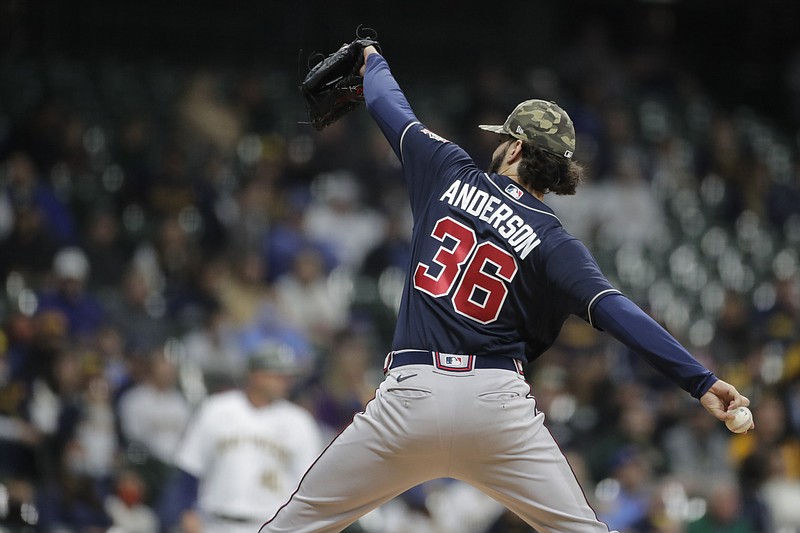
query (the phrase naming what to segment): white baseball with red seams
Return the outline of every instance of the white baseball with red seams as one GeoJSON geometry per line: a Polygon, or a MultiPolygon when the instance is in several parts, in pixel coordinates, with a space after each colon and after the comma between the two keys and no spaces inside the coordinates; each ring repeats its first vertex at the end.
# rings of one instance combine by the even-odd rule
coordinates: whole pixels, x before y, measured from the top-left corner
{"type": "Polygon", "coordinates": [[[743,406],[738,408],[734,412],[734,416],[726,421],[726,425],[729,430],[734,433],[744,433],[750,429],[753,419],[751,411],[746,407],[743,406]]]}

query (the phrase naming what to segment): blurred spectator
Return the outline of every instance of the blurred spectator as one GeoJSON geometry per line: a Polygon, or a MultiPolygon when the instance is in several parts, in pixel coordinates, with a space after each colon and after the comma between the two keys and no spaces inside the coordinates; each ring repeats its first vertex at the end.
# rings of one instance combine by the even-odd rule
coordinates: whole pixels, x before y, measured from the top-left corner
{"type": "Polygon", "coordinates": [[[308,372],[317,359],[318,347],[313,346],[305,332],[289,324],[276,304],[262,307],[254,322],[237,331],[237,343],[239,352],[243,354],[249,354],[265,341],[279,342],[288,345],[294,352],[300,372],[308,372]]]}
{"type": "Polygon", "coordinates": [[[110,481],[113,476],[118,457],[116,422],[109,385],[102,375],[88,376],[84,358],[83,374],[86,384],[82,387],[80,399],[80,408],[75,425],[74,434],[66,452],[68,462],[75,471],[79,471],[97,481],[104,483],[110,481]]]}
{"type": "Polygon", "coordinates": [[[79,472],[73,471],[67,466],[59,477],[57,486],[51,487],[52,493],[46,495],[47,501],[41,511],[44,518],[40,522],[44,530],[59,531],[80,531],[93,532],[107,531],[112,524],[112,520],[105,510],[104,503],[106,495],[104,487],[88,476],[79,472]]]}
{"type": "Polygon", "coordinates": [[[353,416],[357,413],[363,411],[367,402],[373,397],[378,384],[371,373],[375,366],[372,362],[372,351],[364,335],[352,329],[346,329],[337,333],[332,340],[330,348],[321,358],[320,364],[314,369],[314,375],[310,381],[304,384],[299,393],[298,403],[309,409],[322,427],[326,441],[330,440],[352,422],[353,416]]]}
{"type": "Polygon", "coordinates": [[[192,288],[198,271],[202,264],[201,252],[196,241],[175,215],[162,220],[155,229],[153,239],[140,242],[132,258],[133,266],[146,276],[148,285],[161,300],[159,313],[164,313],[168,309],[173,308],[175,302],[181,302],[192,288]]]}
{"type": "Polygon", "coordinates": [[[783,167],[781,171],[786,172],[788,176],[770,180],[765,200],[767,212],[767,220],[771,223],[774,228],[782,228],[792,216],[796,216],[800,215],[800,175],[795,170],[793,179],[791,176],[791,170],[783,167]]]}
{"type": "Polygon", "coordinates": [[[616,387],[613,381],[616,377],[611,372],[621,373],[621,365],[613,365],[610,348],[614,346],[614,340],[609,346],[609,339],[605,338],[585,322],[573,318],[566,321],[559,339],[553,349],[563,359],[561,372],[564,379],[565,393],[558,402],[556,407],[560,414],[557,418],[567,423],[570,434],[570,440],[564,442],[580,447],[588,438],[602,440],[603,428],[610,428],[619,414],[618,398],[608,395],[609,390],[616,387]],[[569,371],[573,367],[582,369],[581,373],[569,371]]]}
{"type": "Polygon", "coordinates": [[[554,437],[559,438],[565,448],[569,449],[574,445],[576,438],[573,424],[576,411],[577,399],[572,388],[567,385],[566,369],[559,365],[540,362],[527,365],[526,376],[530,383],[536,399],[536,407],[545,414],[548,420],[548,426],[554,437]]]}
{"type": "Polygon", "coordinates": [[[689,506],[689,500],[684,486],[678,481],[668,478],[662,478],[652,492],[645,516],[630,527],[630,533],[685,533],[685,518],[684,514],[689,506]]]}
{"type": "Polygon", "coordinates": [[[357,131],[360,126],[357,122],[340,120],[327,127],[321,132],[313,137],[313,144],[314,156],[303,165],[298,171],[298,175],[292,182],[296,183],[298,179],[303,179],[303,185],[307,188],[321,173],[336,172],[342,169],[350,169],[360,167],[368,157],[368,150],[361,150],[354,152],[349,145],[353,137],[361,134],[357,131]]]}
{"type": "Polygon", "coordinates": [[[196,365],[201,373],[205,390],[209,393],[219,392],[232,388],[238,384],[244,376],[246,369],[246,362],[236,338],[238,331],[233,327],[232,322],[223,309],[219,308],[207,315],[201,324],[187,332],[182,339],[187,356],[186,363],[196,365]]]}
{"type": "Polygon", "coordinates": [[[768,309],[756,315],[755,325],[759,340],[763,343],[774,341],[778,342],[785,348],[794,342],[800,341],[800,282],[796,276],[774,280],[773,285],[775,292],[774,304],[768,309]]]}
{"type": "Polygon", "coordinates": [[[742,515],[753,529],[760,533],[772,532],[770,512],[764,496],[763,486],[770,474],[769,463],[770,450],[765,451],[753,453],[748,456],[738,465],[737,478],[741,493],[741,499],[742,515]]]}
{"type": "Polygon", "coordinates": [[[67,440],[70,439],[72,426],[80,410],[79,400],[83,378],[77,355],[66,342],[67,327],[65,317],[56,311],[47,311],[38,315],[35,322],[36,332],[35,340],[27,354],[31,359],[30,389],[26,398],[28,414],[37,431],[47,439],[46,445],[50,450],[49,458],[60,457],[67,440]]]}
{"type": "Polygon", "coordinates": [[[43,219],[43,226],[48,233],[54,236],[57,241],[62,244],[75,244],[76,230],[73,216],[68,207],[54,193],[44,180],[40,179],[33,159],[25,152],[19,151],[11,154],[7,160],[7,177],[12,206],[30,206],[42,213],[43,219]]]}
{"type": "Polygon", "coordinates": [[[791,479],[800,481],[800,438],[790,433],[787,422],[786,406],[780,397],[770,392],[753,403],[753,415],[757,428],[744,434],[735,435],[730,441],[729,453],[735,465],[739,465],[748,455],[765,452],[779,456],[782,464],[782,474],[791,479]]]}
{"type": "Polygon", "coordinates": [[[154,511],[144,503],[146,499],[146,487],[144,482],[135,470],[127,469],[121,469],[115,477],[113,492],[106,497],[104,502],[105,510],[112,520],[113,528],[118,528],[126,533],[152,533],[159,530],[158,520],[154,511]]]}
{"type": "Polygon", "coordinates": [[[165,310],[163,301],[145,273],[133,266],[125,272],[123,282],[119,288],[117,298],[109,303],[109,313],[112,323],[120,333],[126,346],[132,346],[138,351],[145,351],[153,347],[162,345],[171,331],[170,323],[164,317],[165,310]]]}
{"type": "Polygon", "coordinates": [[[703,409],[694,409],[695,405],[687,405],[680,411],[686,416],[683,420],[669,428],[662,437],[663,448],[666,454],[668,470],[675,478],[681,481],[690,492],[694,493],[732,477],[733,473],[727,454],[729,436],[725,427],[703,409]]]}
{"type": "Polygon", "coordinates": [[[121,119],[118,131],[118,137],[112,145],[112,150],[119,164],[123,179],[117,194],[118,201],[121,205],[116,206],[121,212],[127,204],[146,205],[148,198],[148,190],[154,180],[151,159],[154,142],[154,126],[152,118],[144,113],[136,113],[121,119]]]}
{"type": "Polygon", "coordinates": [[[241,119],[237,114],[235,109],[226,102],[223,97],[221,79],[212,71],[207,70],[196,73],[188,80],[187,87],[179,105],[181,123],[186,129],[186,137],[197,136],[214,147],[224,152],[231,150],[241,134],[241,119]]]}
{"type": "MultiPolygon", "coordinates": [[[[230,161],[218,157],[208,160],[199,187],[198,198],[193,208],[185,209],[182,214],[187,225],[196,236],[199,245],[204,256],[213,257],[221,255],[221,251],[235,247],[239,236],[236,230],[235,225],[240,215],[240,207],[234,195],[239,187],[230,161]]],[[[258,247],[258,240],[254,246],[258,247]]]]}
{"type": "Polygon", "coordinates": [[[136,470],[145,481],[149,503],[157,502],[162,487],[172,473],[174,453],[191,415],[189,404],[177,385],[177,371],[176,362],[171,359],[163,346],[147,353],[146,373],[142,381],[134,385],[122,394],[118,402],[118,415],[121,434],[126,447],[126,454],[136,470]]]}
{"type": "Polygon", "coordinates": [[[273,183],[265,179],[255,178],[244,183],[238,193],[237,200],[237,209],[236,216],[228,231],[231,244],[234,250],[250,251],[258,249],[262,240],[272,227],[274,214],[278,208],[275,188],[273,183]]]}
{"type": "Polygon", "coordinates": [[[271,99],[275,97],[270,92],[271,88],[261,74],[251,71],[245,71],[237,81],[235,103],[238,107],[238,113],[246,123],[247,131],[266,132],[272,130],[277,120],[277,114],[271,99]]]}
{"type": "Polygon", "coordinates": [[[210,314],[220,307],[218,291],[221,260],[214,256],[203,257],[199,264],[191,271],[183,289],[166,303],[166,313],[174,333],[180,333],[192,328],[195,324],[200,323],[210,314]]]}
{"type": "Polygon", "coordinates": [[[635,118],[631,110],[621,105],[613,105],[604,111],[608,138],[607,152],[601,155],[608,159],[607,171],[581,186],[574,197],[547,196],[546,203],[552,207],[570,233],[588,242],[597,242],[602,246],[614,247],[626,243],[641,246],[665,228],[665,213],[656,198],[645,173],[646,163],[644,151],[637,136],[635,118]]]}
{"type": "Polygon", "coordinates": [[[800,516],[797,511],[796,498],[800,493],[800,439],[788,430],[785,405],[779,396],[769,393],[756,401],[753,410],[757,428],[745,434],[737,435],[731,439],[730,451],[733,461],[740,466],[742,477],[748,484],[745,490],[748,505],[747,510],[755,524],[767,524],[766,528],[770,531],[782,531],[779,525],[796,528],[800,526],[800,516]]]}
{"type": "Polygon", "coordinates": [[[720,177],[724,185],[723,196],[718,209],[726,222],[733,222],[752,200],[748,200],[749,193],[745,192],[745,187],[752,169],[750,154],[736,130],[735,125],[731,117],[722,113],[718,113],[711,122],[708,151],[699,157],[701,175],[712,174],[720,177]]]}
{"type": "Polygon", "coordinates": [[[287,324],[304,332],[313,343],[319,346],[326,346],[334,332],[346,324],[348,319],[348,309],[342,295],[336,293],[325,271],[322,257],[314,248],[308,248],[296,255],[292,272],[281,277],[275,284],[275,289],[277,304],[287,324]]]}
{"type": "Polygon", "coordinates": [[[274,288],[266,282],[265,262],[259,253],[243,251],[239,253],[232,253],[230,259],[221,264],[216,275],[215,284],[216,296],[232,326],[240,328],[253,323],[263,307],[274,305],[276,298],[274,288]]]}
{"type": "MultiPolygon", "coordinates": [[[[774,180],[770,183],[770,187],[766,197],[767,209],[767,219],[772,223],[772,227],[780,229],[784,227],[790,218],[800,216],[800,178],[795,177],[795,181],[787,183],[780,181],[774,180]]],[[[800,175],[795,170],[795,176],[800,175]]]]}
{"type": "Polygon", "coordinates": [[[40,441],[40,434],[27,415],[25,402],[28,391],[28,386],[20,377],[11,375],[7,365],[8,360],[5,352],[0,358],[0,481],[9,477],[32,480],[39,475],[36,458],[36,446],[40,441]]]}
{"type": "MultiPolygon", "coordinates": [[[[79,221],[83,214],[81,202],[83,194],[77,192],[86,193],[86,198],[90,198],[98,191],[97,182],[90,173],[92,160],[100,150],[100,146],[84,142],[92,133],[99,138],[104,138],[104,134],[99,126],[90,131],[85,114],[76,110],[67,109],[61,125],[58,158],[49,170],[50,174],[49,178],[54,183],[54,188],[66,182],[72,182],[72,192],[77,194],[70,194],[70,201],[78,216],[79,221]],[[92,145],[92,152],[88,149],[92,145]]],[[[60,192],[66,192],[67,186],[60,192]]]]}
{"type": "Polygon", "coordinates": [[[398,212],[387,213],[387,228],[382,240],[367,252],[360,270],[365,275],[376,280],[389,268],[396,268],[402,271],[410,260],[410,241],[408,237],[410,233],[406,223],[406,212],[398,212]]]}
{"type": "Polygon", "coordinates": [[[121,238],[119,221],[112,211],[100,209],[91,215],[84,233],[83,246],[89,263],[91,274],[89,282],[91,288],[101,289],[107,292],[116,290],[121,283],[128,264],[130,253],[121,238]]]}
{"type": "Polygon", "coordinates": [[[11,271],[18,271],[33,284],[41,283],[52,267],[53,259],[61,243],[45,225],[42,212],[35,206],[28,204],[17,204],[14,209],[13,228],[10,234],[0,241],[0,274],[4,280],[11,271]]]}
{"type": "Polygon", "coordinates": [[[750,325],[752,320],[752,310],[748,307],[744,295],[735,291],[727,290],[717,319],[715,334],[710,346],[711,353],[715,361],[722,365],[743,362],[753,346],[755,339],[755,333],[750,325]]]}
{"type": "Polygon", "coordinates": [[[303,249],[312,248],[317,250],[323,258],[326,272],[331,271],[337,263],[337,256],[335,252],[335,244],[320,241],[307,234],[303,227],[303,223],[308,202],[307,195],[299,191],[293,191],[286,194],[283,203],[283,209],[278,211],[272,226],[264,238],[263,249],[265,260],[267,281],[273,282],[291,271],[296,257],[303,249]]]}
{"type": "Polygon", "coordinates": [[[616,468],[627,463],[628,458],[636,459],[634,466],[644,462],[655,473],[661,473],[665,467],[664,453],[657,445],[656,435],[658,419],[657,412],[642,395],[642,391],[635,385],[628,385],[627,388],[620,386],[617,392],[621,399],[619,416],[603,435],[584,444],[580,449],[585,455],[590,473],[595,480],[601,480],[612,474],[616,468]],[[620,452],[626,450],[625,454],[620,452]]]}
{"type": "Polygon", "coordinates": [[[191,162],[184,148],[175,140],[164,144],[161,148],[160,158],[155,177],[147,191],[147,204],[158,222],[171,219],[179,215],[183,209],[192,206],[195,200],[191,162]]]}
{"type": "Polygon", "coordinates": [[[111,389],[113,395],[128,385],[131,378],[130,362],[125,351],[125,342],[119,329],[112,325],[108,325],[100,330],[96,336],[93,348],[96,352],[99,362],[102,367],[102,372],[111,389]]]}
{"type": "Polygon", "coordinates": [[[43,475],[42,496],[42,522],[44,528],[84,530],[109,527],[110,521],[102,504],[114,459],[116,441],[112,413],[108,401],[108,391],[100,381],[92,388],[80,354],[74,351],[61,350],[53,363],[52,372],[34,382],[31,399],[31,417],[44,439],[40,449],[43,475]]]}
{"type": "Polygon", "coordinates": [[[597,510],[598,518],[615,530],[625,531],[644,519],[648,515],[655,478],[648,458],[635,448],[630,445],[619,449],[611,461],[610,470],[612,477],[600,481],[596,488],[597,510]]]}
{"type": "Polygon", "coordinates": [[[686,533],[755,533],[756,531],[743,517],[740,504],[740,492],[735,480],[727,480],[717,483],[709,488],[707,513],[701,518],[687,525],[686,533]]]}
{"type": "Polygon", "coordinates": [[[355,271],[359,269],[367,252],[380,242],[385,232],[385,220],[377,212],[363,204],[359,185],[355,177],[345,170],[317,176],[312,186],[313,200],[306,210],[304,224],[305,232],[313,239],[329,243],[334,248],[338,263],[355,271]]]}
{"type": "Polygon", "coordinates": [[[767,454],[767,476],[762,486],[763,500],[769,515],[769,523],[775,532],[794,532],[800,530],[800,491],[800,478],[789,471],[789,461],[800,459],[800,455],[790,456],[780,453],[772,453],[767,454]]]}
{"type": "Polygon", "coordinates": [[[201,530],[205,533],[255,531],[287,500],[302,476],[321,450],[322,446],[317,423],[308,412],[287,400],[297,367],[293,351],[287,345],[267,342],[258,346],[248,357],[249,371],[244,388],[212,395],[203,403],[193,418],[176,455],[176,463],[181,470],[171,492],[177,507],[183,512],[181,520],[182,530],[188,533],[201,530]]]}
{"type": "Polygon", "coordinates": [[[68,321],[69,333],[72,339],[79,342],[90,342],[91,338],[96,334],[107,319],[106,313],[99,303],[88,291],[87,287],[90,270],[89,262],[83,250],[77,247],[67,247],[59,250],[53,261],[53,270],[56,284],[53,290],[44,292],[40,298],[38,313],[53,309],[63,312],[68,321]]]}

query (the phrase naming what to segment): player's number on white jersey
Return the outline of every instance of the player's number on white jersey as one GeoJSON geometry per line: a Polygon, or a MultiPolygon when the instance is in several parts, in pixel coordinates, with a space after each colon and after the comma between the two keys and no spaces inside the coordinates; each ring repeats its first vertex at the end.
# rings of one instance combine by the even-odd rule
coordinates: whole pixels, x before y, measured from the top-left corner
{"type": "Polygon", "coordinates": [[[442,242],[431,260],[440,267],[436,275],[431,274],[431,267],[425,263],[419,262],[415,270],[413,283],[415,288],[436,298],[448,295],[456,285],[451,301],[456,312],[480,323],[487,324],[497,320],[508,293],[506,283],[512,281],[518,269],[516,261],[509,252],[488,241],[478,243],[475,232],[464,224],[449,217],[445,217],[438,220],[430,236],[442,242]],[[447,240],[448,236],[452,241],[448,247],[447,240]],[[465,274],[458,280],[462,270],[465,274]]]}

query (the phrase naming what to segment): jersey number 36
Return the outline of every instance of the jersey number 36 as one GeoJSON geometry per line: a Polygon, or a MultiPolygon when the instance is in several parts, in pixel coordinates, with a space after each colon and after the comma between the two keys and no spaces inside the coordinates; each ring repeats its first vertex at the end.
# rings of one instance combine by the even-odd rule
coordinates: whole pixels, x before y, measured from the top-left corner
{"type": "Polygon", "coordinates": [[[488,324],[495,321],[499,315],[508,293],[507,283],[512,281],[518,270],[518,266],[514,257],[507,251],[488,241],[478,243],[475,233],[471,228],[449,217],[445,217],[438,220],[430,236],[443,243],[433,255],[432,261],[440,267],[436,275],[431,274],[431,267],[427,264],[419,262],[415,270],[413,283],[415,288],[436,298],[447,296],[452,292],[451,302],[457,313],[483,324],[488,324]],[[449,237],[452,241],[449,246],[445,238],[449,237]]]}

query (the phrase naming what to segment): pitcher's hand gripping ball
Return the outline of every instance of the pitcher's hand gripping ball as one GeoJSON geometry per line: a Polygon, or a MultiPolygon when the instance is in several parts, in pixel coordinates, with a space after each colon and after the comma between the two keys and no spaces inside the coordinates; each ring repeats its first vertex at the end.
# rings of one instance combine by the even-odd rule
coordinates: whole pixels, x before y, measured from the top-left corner
{"type": "Polygon", "coordinates": [[[744,433],[751,429],[753,419],[751,411],[746,407],[742,406],[733,411],[734,416],[726,420],[726,425],[729,430],[734,433],[744,433]]]}
{"type": "Polygon", "coordinates": [[[338,50],[330,54],[310,69],[299,88],[305,99],[311,125],[320,130],[335,122],[364,102],[363,89],[363,79],[358,72],[364,62],[363,49],[369,45],[378,47],[375,33],[368,29],[373,34],[373,38],[364,38],[358,37],[359,31],[356,32],[358,38],[352,42],[343,44],[338,50]]]}

